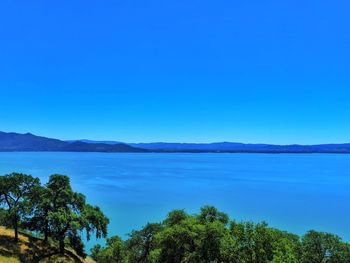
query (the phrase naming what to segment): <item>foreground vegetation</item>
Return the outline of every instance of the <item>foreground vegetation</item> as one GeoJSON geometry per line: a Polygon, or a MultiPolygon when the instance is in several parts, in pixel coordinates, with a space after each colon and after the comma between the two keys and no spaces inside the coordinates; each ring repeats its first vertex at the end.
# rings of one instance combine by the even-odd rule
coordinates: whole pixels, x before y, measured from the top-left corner
{"type": "Polygon", "coordinates": [[[6,227],[12,228],[14,236],[13,239],[15,243],[20,243],[19,232],[20,229],[41,235],[43,244],[46,246],[52,241],[58,249],[55,253],[67,254],[66,244],[75,250],[77,254],[83,257],[86,256],[82,240],[83,232],[87,239],[94,233],[96,238],[107,237],[107,226],[109,221],[98,207],[87,204],[84,195],[73,191],[71,187],[69,177],[61,175],[51,175],[47,184],[41,185],[40,180],[29,175],[18,173],[14,173],[0,176],[0,224],[6,227]]]}
{"type": "Polygon", "coordinates": [[[146,263],[154,262],[165,263],[196,263],[200,262],[207,263],[221,262],[234,263],[342,263],[350,262],[350,245],[344,242],[337,236],[323,232],[310,231],[302,237],[276,229],[268,227],[266,223],[255,224],[250,222],[239,222],[231,221],[227,215],[210,206],[204,206],[198,215],[189,215],[183,210],[175,210],[169,213],[167,217],[162,223],[148,224],[141,230],[132,232],[126,242],[117,236],[108,239],[105,248],[98,245],[92,249],[92,257],[99,263],[115,262],[146,263]]]}
{"type": "MultiPolygon", "coordinates": [[[[135,230],[130,233],[128,239],[124,240],[117,236],[108,238],[105,246],[97,245],[91,250],[91,257],[98,263],[281,263],[350,263],[350,245],[342,241],[340,237],[332,234],[314,231],[309,231],[302,237],[270,227],[266,223],[238,222],[232,220],[224,213],[211,206],[201,207],[200,213],[193,215],[188,214],[183,210],[175,210],[169,213],[162,223],[149,223],[140,230],[135,230]]],[[[87,204],[84,195],[73,191],[68,177],[61,175],[52,175],[47,184],[42,185],[38,179],[29,175],[13,173],[8,175],[0,176],[0,224],[4,227],[0,227],[0,262],[87,262],[82,239],[84,235],[89,240],[92,234],[97,238],[106,238],[109,221],[98,207],[87,204]]]]}

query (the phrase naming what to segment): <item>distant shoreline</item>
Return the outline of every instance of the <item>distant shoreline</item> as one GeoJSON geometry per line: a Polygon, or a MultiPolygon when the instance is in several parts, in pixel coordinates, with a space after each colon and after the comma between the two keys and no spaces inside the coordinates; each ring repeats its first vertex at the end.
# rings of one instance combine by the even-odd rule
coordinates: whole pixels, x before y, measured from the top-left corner
{"type": "Polygon", "coordinates": [[[148,143],[126,143],[115,141],[105,141],[75,140],[67,141],[39,136],[29,133],[24,134],[0,132],[0,152],[90,152],[113,153],[218,153],[216,154],[225,153],[270,154],[350,154],[350,143],[338,144],[302,145],[295,144],[291,145],[255,144],[231,142],[203,143],[166,143],[162,142],[148,143]]]}
{"type": "Polygon", "coordinates": [[[37,151],[33,150],[23,151],[6,151],[0,150],[0,153],[95,153],[118,154],[156,154],[154,153],[161,154],[175,154],[179,153],[188,154],[277,154],[275,155],[284,154],[320,154],[334,154],[338,155],[342,154],[346,155],[350,154],[350,152],[260,152],[238,151],[155,151],[125,152],[121,152],[99,151],[49,151],[51,150],[45,151],[37,151]]]}

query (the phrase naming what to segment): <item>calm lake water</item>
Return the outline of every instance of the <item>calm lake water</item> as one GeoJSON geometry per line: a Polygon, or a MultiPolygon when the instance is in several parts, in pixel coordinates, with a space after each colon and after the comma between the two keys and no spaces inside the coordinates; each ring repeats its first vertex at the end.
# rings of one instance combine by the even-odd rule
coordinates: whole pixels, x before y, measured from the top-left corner
{"type": "MultiPolygon", "coordinates": [[[[233,218],[240,220],[260,221],[265,220],[272,226],[301,234],[310,229],[335,233],[350,242],[350,155],[314,154],[143,154],[67,153],[0,153],[0,174],[17,171],[31,174],[46,182],[50,174],[57,173],[69,175],[74,189],[85,194],[89,203],[99,205],[110,219],[109,235],[117,234],[123,237],[133,229],[138,228],[149,222],[157,222],[163,219],[170,210],[176,208],[183,208],[192,213],[198,212],[202,205],[211,204],[226,212],[233,218]]],[[[92,246],[94,240],[87,245],[92,246]]]]}

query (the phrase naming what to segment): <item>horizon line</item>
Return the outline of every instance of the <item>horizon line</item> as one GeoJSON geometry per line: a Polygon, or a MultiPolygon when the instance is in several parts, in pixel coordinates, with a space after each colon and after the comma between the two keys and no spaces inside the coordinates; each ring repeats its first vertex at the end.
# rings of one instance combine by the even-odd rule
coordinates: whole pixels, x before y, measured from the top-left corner
{"type": "Polygon", "coordinates": [[[68,142],[71,141],[90,141],[103,143],[104,142],[110,142],[126,144],[155,144],[159,143],[168,144],[213,144],[224,143],[254,145],[264,145],[287,146],[306,146],[329,145],[337,145],[350,144],[350,142],[344,142],[334,143],[336,142],[318,143],[311,144],[309,143],[305,144],[297,143],[273,143],[251,142],[242,142],[225,140],[221,141],[198,142],[183,142],[169,141],[165,141],[135,142],[129,142],[117,140],[109,139],[65,139],[53,137],[45,135],[38,135],[34,133],[30,132],[15,132],[11,131],[11,132],[0,131],[1,132],[6,133],[10,133],[23,135],[30,134],[34,136],[43,137],[51,139],[55,139],[68,142]]]}

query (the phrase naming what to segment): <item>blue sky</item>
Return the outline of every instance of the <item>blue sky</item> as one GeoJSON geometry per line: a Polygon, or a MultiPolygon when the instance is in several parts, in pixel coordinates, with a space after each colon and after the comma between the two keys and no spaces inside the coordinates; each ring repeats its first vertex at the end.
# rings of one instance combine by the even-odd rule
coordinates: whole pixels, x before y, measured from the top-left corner
{"type": "Polygon", "coordinates": [[[350,3],[346,1],[269,0],[265,1],[193,1],[189,0],[149,1],[102,1],[76,0],[47,1],[5,0],[0,2],[0,130],[33,133],[65,139],[82,138],[118,140],[129,142],[169,141],[188,142],[231,141],[277,143],[305,143],[350,142],[350,18],[348,14],[350,3]]]}

